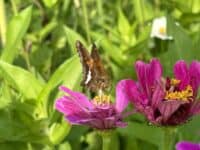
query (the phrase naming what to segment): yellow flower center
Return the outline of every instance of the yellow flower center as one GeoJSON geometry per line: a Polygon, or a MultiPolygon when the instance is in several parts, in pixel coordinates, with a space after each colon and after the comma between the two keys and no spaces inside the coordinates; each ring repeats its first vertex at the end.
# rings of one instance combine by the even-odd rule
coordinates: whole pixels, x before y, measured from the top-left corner
{"type": "Polygon", "coordinates": [[[163,35],[166,34],[166,28],[164,27],[160,27],[159,29],[159,33],[163,35]]]}
{"type": "Polygon", "coordinates": [[[95,96],[93,100],[93,103],[96,105],[107,105],[111,104],[110,96],[105,95],[101,95],[99,96],[95,96]]]}
{"type": "Polygon", "coordinates": [[[180,82],[181,81],[174,78],[173,77],[170,81],[170,84],[174,86],[178,85],[180,82]]]}
{"type": "Polygon", "coordinates": [[[188,85],[185,90],[179,91],[174,91],[170,92],[172,91],[167,91],[166,93],[165,100],[178,100],[187,101],[192,99],[190,99],[193,95],[193,91],[191,86],[189,85],[188,85]]]}

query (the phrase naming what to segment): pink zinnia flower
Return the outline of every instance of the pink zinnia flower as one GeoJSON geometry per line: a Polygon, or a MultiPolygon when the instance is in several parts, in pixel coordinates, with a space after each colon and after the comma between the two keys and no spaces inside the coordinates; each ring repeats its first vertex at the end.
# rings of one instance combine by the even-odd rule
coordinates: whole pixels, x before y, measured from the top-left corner
{"type": "Polygon", "coordinates": [[[118,127],[124,127],[128,124],[122,121],[122,120],[126,114],[123,115],[122,113],[128,104],[128,99],[123,91],[128,86],[126,83],[125,85],[123,81],[118,83],[116,90],[116,102],[115,104],[111,103],[110,98],[109,96],[105,95],[97,96],[90,100],[83,94],[82,93],[73,91],[63,86],[59,87],[62,91],[66,92],[67,95],[64,96],[56,100],[55,106],[58,111],[64,114],[65,118],[72,124],[83,125],[91,126],[90,127],[102,130],[111,129],[118,127]]]}
{"type": "Polygon", "coordinates": [[[193,143],[185,141],[183,141],[176,144],[176,150],[200,150],[200,144],[193,143]]]}
{"type": "Polygon", "coordinates": [[[200,113],[200,104],[197,98],[197,93],[200,83],[200,62],[194,60],[189,67],[186,64],[183,60],[177,62],[174,67],[174,78],[162,78],[162,67],[159,61],[154,58],[149,64],[145,64],[145,63],[141,61],[137,61],[135,65],[137,75],[138,79],[138,82],[134,82],[133,80],[123,80],[124,84],[128,84],[130,88],[128,88],[124,91],[129,95],[129,99],[134,103],[136,110],[144,114],[148,120],[152,123],[156,125],[160,125],[169,126],[178,125],[186,122],[192,116],[200,113]]]}

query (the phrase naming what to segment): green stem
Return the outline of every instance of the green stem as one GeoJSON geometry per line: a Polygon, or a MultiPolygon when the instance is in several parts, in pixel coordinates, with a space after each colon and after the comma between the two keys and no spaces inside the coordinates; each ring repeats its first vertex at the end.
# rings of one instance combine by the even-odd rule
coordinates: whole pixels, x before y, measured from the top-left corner
{"type": "Polygon", "coordinates": [[[30,72],[32,71],[31,66],[31,65],[28,52],[25,51],[24,53],[24,57],[26,62],[27,68],[30,72]]]}
{"type": "Polygon", "coordinates": [[[90,32],[89,22],[88,17],[87,5],[86,0],[82,0],[83,14],[85,23],[85,27],[87,36],[87,40],[90,44],[91,43],[90,32]]]}
{"type": "Polygon", "coordinates": [[[160,11],[160,0],[154,0],[155,6],[155,12],[156,16],[158,16],[160,11]]]}
{"type": "Polygon", "coordinates": [[[18,13],[17,7],[15,1],[16,0],[11,0],[12,8],[15,15],[19,14],[18,13]]]}
{"type": "Polygon", "coordinates": [[[162,54],[165,50],[165,41],[161,40],[160,39],[161,48],[161,52],[162,54]]]}
{"type": "Polygon", "coordinates": [[[163,136],[161,150],[172,150],[173,148],[175,138],[176,132],[176,128],[171,128],[165,127],[167,128],[163,128],[163,136]]]}
{"type": "Polygon", "coordinates": [[[140,7],[142,19],[141,25],[142,29],[144,28],[145,16],[144,11],[145,13],[144,9],[145,9],[144,5],[144,1],[143,0],[139,0],[140,7]]]}
{"type": "Polygon", "coordinates": [[[4,0],[0,0],[0,35],[3,47],[5,45],[6,41],[6,26],[7,28],[6,21],[6,16],[4,0]]]}
{"type": "MultiPolygon", "coordinates": [[[[103,13],[103,3],[102,3],[102,0],[97,0],[96,2],[97,2],[97,10],[98,10],[99,17],[101,22],[103,20],[103,17],[104,17],[104,13],[103,13]]],[[[102,22],[101,23],[102,23],[102,22]]]]}
{"type": "Polygon", "coordinates": [[[102,138],[102,150],[110,150],[111,137],[110,137],[109,133],[103,133],[101,134],[102,138]]]}
{"type": "Polygon", "coordinates": [[[33,0],[33,3],[37,6],[40,11],[42,19],[43,21],[45,18],[45,12],[40,1],[36,0],[33,0]]]}

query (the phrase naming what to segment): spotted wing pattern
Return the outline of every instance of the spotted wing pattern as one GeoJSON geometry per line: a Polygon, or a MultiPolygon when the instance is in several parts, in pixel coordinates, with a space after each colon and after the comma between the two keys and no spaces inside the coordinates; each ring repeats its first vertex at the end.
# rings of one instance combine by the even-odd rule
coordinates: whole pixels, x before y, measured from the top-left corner
{"type": "Polygon", "coordinates": [[[92,47],[91,56],[87,50],[80,41],[77,41],[76,44],[77,51],[78,51],[82,66],[83,70],[83,79],[81,83],[81,85],[85,87],[94,92],[96,92],[99,90],[104,90],[109,87],[110,83],[109,77],[103,65],[99,55],[98,50],[95,44],[92,45],[92,47]]]}

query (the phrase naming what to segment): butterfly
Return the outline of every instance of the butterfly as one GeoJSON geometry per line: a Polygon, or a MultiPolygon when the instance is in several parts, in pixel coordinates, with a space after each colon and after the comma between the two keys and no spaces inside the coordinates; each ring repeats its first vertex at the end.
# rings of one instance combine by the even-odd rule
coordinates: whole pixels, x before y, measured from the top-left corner
{"type": "Polygon", "coordinates": [[[103,65],[97,48],[95,44],[92,45],[91,55],[88,51],[80,41],[76,41],[76,47],[79,55],[83,70],[83,79],[81,83],[82,86],[87,88],[88,89],[93,92],[97,92],[101,90],[105,90],[110,86],[110,82],[109,77],[103,65]]]}

